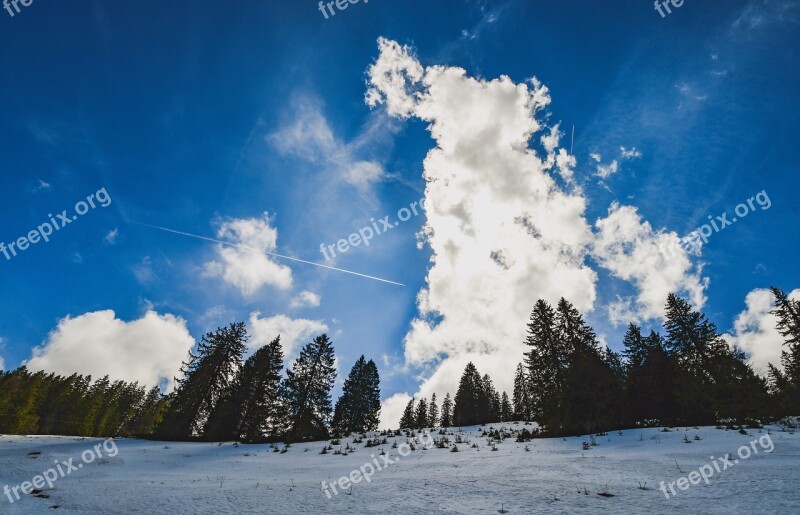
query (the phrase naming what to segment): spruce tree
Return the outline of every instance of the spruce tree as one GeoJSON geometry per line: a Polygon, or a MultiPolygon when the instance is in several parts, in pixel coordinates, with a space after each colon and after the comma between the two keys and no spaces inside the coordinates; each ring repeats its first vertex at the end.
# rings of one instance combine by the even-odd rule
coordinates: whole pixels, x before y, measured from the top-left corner
{"type": "Polygon", "coordinates": [[[501,404],[500,396],[494,387],[493,383],[489,375],[485,374],[483,378],[483,385],[482,420],[488,422],[495,422],[500,420],[501,404]]]}
{"type": "Polygon", "coordinates": [[[505,390],[502,395],[501,403],[500,416],[500,420],[504,422],[512,421],[514,411],[508,396],[505,390]]]}
{"type": "Polygon", "coordinates": [[[286,429],[288,413],[285,391],[281,379],[281,372],[284,366],[282,346],[279,335],[267,345],[257,350],[245,363],[240,374],[241,379],[239,383],[242,401],[237,433],[242,440],[248,442],[255,442],[265,438],[275,439],[280,437],[286,429]]]}
{"type": "Polygon", "coordinates": [[[624,349],[622,353],[626,360],[628,368],[638,368],[643,365],[649,350],[646,339],[642,336],[640,327],[635,324],[630,323],[623,339],[623,343],[624,349]]]}
{"type": "Polygon", "coordinates": [[[414,407],[414,401],[412,397],[407,404],[400,421],[400,429],[412,429],[416,427],[416,419],[414,407]]]}
{"type": "MultiPolygon", "coordinates": [[[[490,422],[492,417],[491,411],[493,400],[487,387],[487,383],[479,374],[474,364],[470,362],[466,366],[461,378],[455,398],[452,416],[453,420],[453,425],[460,426],[480,424],[490,422]]],[[[492,380],[488,380],[489,387],[492,380]]]]}
{"type": "Polygon", "coordinates": [[[286,408],[281,383],[280,373],[283,367],[283,355],[279,336],[269,344],[262,347],[247,359],[238,372],[234,382],[213,410],[206,425],[206,436],[213,441],[236,440],[255,442],[263,440],[268,436],[277,437],[285,427],[286,417],[286,408]]]}
{"type": "Polygon", "coordinates": [[[531,400],[530,396],[531,388],[528,383],[525,368],[520,362],[516,369],[514,381],[513,400],[513,419],[518,420],[527,421],[531,420],[531,400]]]}
{"type": "Polygon", "coordinates": [[[327,427],[332,411],[330,395],[336,376],[334,351],[332,344],[327,335],[323,334],[304,346],[299,356],[294,363],[291,370],[287,371],[285,383],[286,396],[289,412],[290,427],[287,440],[293,442],[326,439],[329,435],[327,427]]]}
{"type": "Polygon", "coordinates": [[[559,352],[558,336],[555,327],[555,313],[550,305],[545,301],[540,299],[535,303],[528,325],[525,343],[530,349],[525,354],[525,365],[527,369],[527,377],[530,390],[530,411],[529,416],[540,421],[545,411],[553,411],[553,405],[560,396],[559,381],[561,377],[561,359],[559,352]]]}
{"type": "Polygon", "coordinates": [[[714,324],[706,319],[705,315],[693,309],[687,301],[673,294],[669,294],[667,302],[665,328],[667,332],[665,343],[666,349],[678,358],[679,362],[690,372],[701,378],[705,381],[710,380],[711,367],[710,362],[716,357],[724,355],[730,351],[727,344],[718,333],[714,324]]]}
{"type": "Polygon", "coordinates": [[[453,425],[452,420],[452,411],[453,407],[451,398],[449,393],[447,393],[442,403],[440,422],[441,427],[445,428],[449,427],[453,425]]]}
{"type": "Polygon", "coordinates": [[[775,367],[770,368],[771,384],[783,412],[789,414],[795,414],[800,412],[800,301],[790,299],[784,291],[774,287],[770,288],[775,298],[776,304],[775,309],[771,312],[778,320],[776,327],[785,340],[784,345],[788,348],[782,351],[781,360],[784,370],[782,374],[775,367]]]}
{"type": "Polygon", "coordinates": [[[436,395],[437,394],[433,393],[429,404],[428,411],[428,422],[431,427],[436,427],[439,423],[439,417],[438,408],[436,402],[436,395]]]}
{"type": "Polygon", "coordinates": [[[428,427],[428,413],[427,402],[425,398],[422,398],[419,402],[416,410],[415,417],[415,428],[423,428],[428,427]]]}
{"type": "Polygon", "coordinates": [[[337,435],[346,435],[352,432],[363,432],[377,429],[380,409],[380,393],[378,371],[373,361],[366,362],[363,354],[356,362],[344,384],[343,392],[335,407],[332,427],[337,435]]]}
{"type": "Polygon", "coordinates": [[[237,372],[241,365],[248,338],[244,323],[239,322],[205,335],[198,344],[197,355],[190,352],[189,361],[184,363],[182,368],[183,378],[177,380],[176,390],[169,397],[169,407],[157,430],[158,435],[163,438],[176,439],[185,439],[195,434],[202,433],[208,417],[219,399],[226,395],[237,372]]]}
{"type": "Polygon", "coordinates": [[[786,345],[791,347],[800,345],[800,300],[796,300],[790,299],[786,293],[777,287],[772,287],[771,290],[776,302],[776,308],[770,312],[778,318],[777,329],[784,338],[786,345]]]}

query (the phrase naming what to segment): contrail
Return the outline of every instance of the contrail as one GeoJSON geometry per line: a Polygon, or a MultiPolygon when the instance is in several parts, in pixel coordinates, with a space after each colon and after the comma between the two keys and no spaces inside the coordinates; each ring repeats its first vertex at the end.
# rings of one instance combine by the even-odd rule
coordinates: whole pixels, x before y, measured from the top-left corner
{"type": "Polygon", "coordinates": [[[260,250],[243,244],[239,244],[171,229],[129,220],[125,220],[130,223],[163,231],[175,234],[191,237],[198,239],[230,246],[235,247],[239,247],[259,251],[271,256],[333,270],[399,286],[406,286],[397,282],[344,269],[334,267],[293,257],[260,250]]]}

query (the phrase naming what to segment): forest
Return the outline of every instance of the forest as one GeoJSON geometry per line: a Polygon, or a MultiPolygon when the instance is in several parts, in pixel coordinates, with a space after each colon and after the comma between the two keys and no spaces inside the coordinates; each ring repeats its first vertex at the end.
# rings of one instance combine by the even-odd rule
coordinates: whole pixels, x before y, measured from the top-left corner
{"type": "MultiPolygon", "coordinates": [[[[620,353],[601,346],[593,329],[586,324],[581,313],[563,297],[554,307],[542,299],[535,303],[527,325],[526,352],[517,366],[512,395],[497,392],[489,375],[481,375],[473,363],[466,365],[453,398],[448,392],[439,406],[435,395],[408,402],[400,422],[401,428],[458,427],[517,420],[538,422],[538,436],[582,435],[629,427],[745,424],[757,427],[766,422],[800,412],[800,303],[778,288],[772,288],[777,329],[785,340],[781,369],[770,364],[767,377],[759,376],[747,362],[745,353],[728,345],[714,324],[685,300],[671,293],[667,299],[664,332],[642,333],[640,326],[629,324],[620,353]]],[[[185,361],[171,393],[163,396],[159,388],[101,378],[97,380],[77,374],[66,377],[21,368],[0,374],[0,433],[96,436],[133,436],[153,439],[260,442],[304,442],[378,430],[381,405],[379,372],[375,363],[361,355],[350,371],[335,405],[331,398],[336,372],[333,342],[324,333],[306,344],[286,371],[280,336],[245,358],[249,338],[245,324],[238,322],[204,335],[185,361]]]]}

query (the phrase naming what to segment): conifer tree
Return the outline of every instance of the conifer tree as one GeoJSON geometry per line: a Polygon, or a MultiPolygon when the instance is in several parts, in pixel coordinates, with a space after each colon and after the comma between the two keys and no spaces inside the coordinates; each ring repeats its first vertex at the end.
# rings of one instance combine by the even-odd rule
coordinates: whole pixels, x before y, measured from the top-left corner
{"type": "Polygon", "coordinates": [[[775,309],[771,312],[778,320],[776,327],[785,340],[784,344],[787,348],[781,352],[781,360],[784,370],[783,374],[772,365],[770,369],[771,385],[774,390],[783,413],[791,414],[800,412],[800,300],[790,299],[786,293],[774,286],[771,290],[776,302],[775,309]]]}
{"type": "Polygon", "coordinates": [[[206,425],[206,436],[213,440],[241,440],[247,442],[257,442],[269,437],[278,437],[285,428],[287,414],[280,373],[283,367],[283,355],[279,336],[270,343],[262,347],[247,359],[238,372],[235,380],[229,389],[216,405],[206,425]]]}
{"type": "Polygon", "coordinates": [[[483,399],[482,420],[489,422],[495,422],[500,420],[501,404],[500,396],[494,387],[493,383],[489,375],[485,374],[483,378],[483,399]]]}
{"type": "Polygon", "coordinates": [[[241,388],[243,401],[239,418],[238,435],[245,442],[256,442],[266,437],[272,439],[280,438],[287,428],[288,408],[285,391],[281,379],[281,372],[284,366],[283,359],[283,350],[279,335],[267,345],[261,348],[246,361],[240,374],[239,388],[241,388]]]}
{"type": "Polygon", "coordinates": [[[528,384],[525,368],[520,362],[516,369],[514,381],[513,400],[513,419],[527,421],[531,420],[531,403],[530,394],[531,388],[528,384]]]}
{"type": "Polygon", "coordinates": [[[228,391],[234,378],[240,367],[248,338],[244,323],[238,322],[205,335],[198,344],[197,356],[191,352],[188,360],[182,367],[183,378],[177,380],[176,390],[170,396],[168,409],[156,432],[163,438],[183,439],[202,432],[208,417],[216,404],[228,391]]]}
{"type": "Polygon", "coordinates": [[[439,422],[439,417],[438,408],[436,402],[436,395],[437,394],[433,393],[429,404],[428,411],[428,422],[431,427],[436,427],[439,422]]]}
{"type": "Polygon", "coordinates": [[[342,395],[336,404],[332,426],[335,432],[340,435],[345,435],[354,432],[363,432],[377,429],[379,421],[380,403],[380,393],[379,380],[377,368],[373,361],[366,362],[363,354],[356,362],[344,384],[342,395]]]}
{"type": "Polygon", "coordinates": [[[453,426],[452,419],[452,411],[453,407],[451,398],[449,393],[447,393],[442,403],[440,423],[441,427],[447,428],[453,426]]]}
{"type": "Polygon", "coordinates": [[[419,402],[416,410],[415,417],[415,428],[423,428],[428,427],[428,413],[427,400],[423,397],[419,402]]]}
{"type": "Polygon", "coordinates": [[[504,422],[512,421],[514,411],[508,396],[505,390],[502,395],[501,403],[500,416],[500,420],[504,422]]]}
{"type": "Polygon", "coordinates": [[[330,395],[336,376],[334,350],[328,335],[324,334],[317,337],[311,342],[305,345],[292,367],[287,373],[285,383],[287,403],[289,408],[290,428],[287,439],[293,442],[326,439],[329,435],[327,428],[332,410],[330,395]]]}
{"type": "Polygon", "coordinates": [[[552,411],[555,403],[560,396],[559,382],[562,375],[561,369],[562,365],[555,326],[555,313],[550,305],[545,301],[540,299],[536,303],[529,320],[525,344],[529,347],[529,351],[525,353],[525,365],[527,369],[527,377],[530,390],[530,411],[529,416],[540,421],[545,411],[552,411]]]}
{"type": "Polygon", "coordinates": [[[622,353],[627,363],[628,368],[638,368],[643,365],[647,356],[649,349],[646,339],[642,336],[640,327],[636,324],[630,323],[623,339],[623,343],[624,349],[622,353]]]}
{"type": "Polygon", "coordinates": [[[412,429],[416,427],[416,418],[414,406],[414,402],[413,397],[407,404],[400,421],[400,429],[412,429]]]}
{"type": "Polygon", "coordinates": [[[499,417],[499,398],[488,375],[482,378],[473,363],[469,362],[466,366],[461,378],[455,400],[452,415],[452,423],[457,426],[472,425],[498,421],[499,417]]]}

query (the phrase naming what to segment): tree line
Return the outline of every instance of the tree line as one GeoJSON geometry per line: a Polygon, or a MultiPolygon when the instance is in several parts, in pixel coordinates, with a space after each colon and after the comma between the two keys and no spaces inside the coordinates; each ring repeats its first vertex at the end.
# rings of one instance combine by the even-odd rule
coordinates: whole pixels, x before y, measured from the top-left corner
{"type": "MultiPolygon", "coordinates": [[[[664,333],[652,331],[646,336],[636,324],[628,325],[621,354],[600,346],[596,334],[573,305],[563,298],[553,307],[542,299],[535,303],[528,324],[524,359],[516,368],[512,398],[497,391],[488,375],[481,376],[473,362],[466,365],[454,399],[447,392],[440,409],[435,396],[409,401],[400,420],[401,428],[464,426],[516,420],[536,420],[548,435],[585,434],[638,425],[705,425],[725,422],[754,423],[800,413],[800,303],[774,287],[776,326],[785,341],[781,370],[770,364],[767,378],[759,376],[746,361],[745,353],[728,345],[712,322],[685,300],[672,294],[667,297],[664,333]]],[[[24,367],[0,375],[0,433],[99,436],[140,436],[174,440],[307,441],[378,429],[380,410],[380,380],[376,364],[360,356],[344,382],[342,394],[334,406],[330,396],[336,377],[333,345],[327,335],[320,335],[305,345],[291,367],[284,371],[284,358],[279,336],[244,360],[248,339],[245,323],[236,323],[204,335],[183,365],[173,393],[162,395],[157,387],[147,390],[138,384],[74,374],[68,377],[41,372],[31,373],[24,367]]]]}
{"type": "Polygon", "coordinates": [[[800,302],[792,300],[780,289],[772,288],[778,330],[785,340],[786,349],[782,353],[783,372],[770,363],[767,378],[759,376],[746,361],[747,357],[742,350],[728,345],[713,323],[683,299],[673,294],[667,298],[664,334],[652,331],[645,336],[635,323],[628,326],[621,353],[601,348],[596,334],[573,305],[562,297],[555,307],[541,299],[535,304],[528,323],[524,358],[516,369],[511,403],[506,393],[499,396],[488,375],[481,376],[472,362],[465,366],[453,404],[448,393],[442,405],[440,418],[436,418],[435,394],[430,403],[424,398],[416,402],[412,399],[405,408],[400,425],[404,428],[463,426],[515,420],[537,421],[546,435],[585,434],[636,426],[673,425],[707,425],[717,423],[758,423],[800,413],[800,302]]]}
{"type": "Polygon", "coordinates": [[[304,346],[291,368],[283,373],[283,353],[279,336],[244,360],[248,338],[245,324],[240,322],[204,335],[182,367],[174,392],[163,396],[157,387],[147,391],[136,383],[109,382],[108,376],[92,384],[91,378],[75,374],[67,378],[41,372],[31,374],[25,367],[0,375],[0,433],[25,434],[62,434],[86,436],[137,436],[173,440],[205,439],[214,441],[237,440],[246,442],[315,440],[378,429],[380,408],[380,381],[377,366],[363,356],[358,359],[344,382],[342,394],[334,406],[330,396],[336,377],[333,345],[327,335],[320,335],[304,346]]]}

